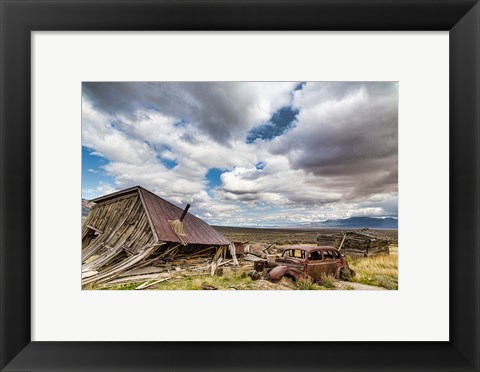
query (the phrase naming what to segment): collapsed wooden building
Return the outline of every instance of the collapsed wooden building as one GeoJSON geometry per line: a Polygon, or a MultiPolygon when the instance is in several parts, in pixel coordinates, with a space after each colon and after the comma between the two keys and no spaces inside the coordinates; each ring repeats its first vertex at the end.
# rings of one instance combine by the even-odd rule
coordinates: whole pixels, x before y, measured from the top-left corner
{"type": "Polygon", "coordinates": [[[236,264],[235,246],[207,223],[187,212],[189,206],[184,210],[141,187],[137,186],[94,199],[94,204],[84,222],[82,230],[82,284],[115,282],[122,282],[122,278],[147,278],[153,273],[160,273],[177,268],[169,264],[172,260],[187,263],[195,259],[201,259],[207,269],[213,274],[220,263],[225,259],[228,250],[236,264]]]}
{"type": "Polygon", "coordinates": [[[384,254],[389,255],[389,246],[395,242],[395,240],[389,237],[366,228],[363,229],[326,234],[317,234],[317,244],[321,246],[333,246],[342,251],[348,256],[360,256],[365,257],[384,254]]]}

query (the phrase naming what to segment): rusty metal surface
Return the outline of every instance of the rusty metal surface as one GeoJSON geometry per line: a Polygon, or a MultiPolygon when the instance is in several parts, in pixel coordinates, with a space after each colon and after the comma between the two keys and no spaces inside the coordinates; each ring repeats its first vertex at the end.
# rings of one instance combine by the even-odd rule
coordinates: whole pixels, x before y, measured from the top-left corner
{"type": "Polygon", "coordinates": [[[311,278],[314,281],[321,281],[324,275],[332,275],[338,279],[342,269],[349,269],[348,263],[335,248],[326,246],[322,247],[305,245],[288,246],[284,251],[282,257],[276,259],[274,264],[279,265],[267,273],[266,279],[273,281],[279,281],[283,276],[288,275],[292,276],[296,279],[303,277],[311,278]],[[306,251],[305,258],[287,256],[286,253],[292,249],[297,250],[306,251]],[[310,259],[310,253],[317,253],[321,254],[315,259],[310,259]],[[326,254],[328,252],[331,254],[326,254]]]}
{"type": "MultiPolygon", "coordinates": [[[[143,188],[139,187],[138,190],[144,202],[145,208],[151,220],[157,236],[160,241],[177,242],[181,243],[179,237],[174,233],[167,220],[175,220],[180,218],[184,210],[150,192],[143,188]]],[[[202,220],[187,212],[183,221],[184,229],[186,236],[181,238],[188,244],[215,245],[228,245],[230,242],[212,227],[202,220]]]]}
{"type": "Polygon", "coordinates": [[[234,242],[236,255],[243,255],[245,252],[245,247],[243,243],[239,242],[234,242]]]}
{"type": "Polygon", "coordinates": [[[278,266],[270,270],[266,276],[266,279],[270,281],[277,281],[281,279],[285,274],[287,270],[287,266],[278,266]]]}
{"type": "Polygon", "coordinates": [[[281,278],[285,276],[289,276],[295,279],[295,280],[299,280],[306,277],[305,273],[301,270],[296,268],[285,265],[281,265],[283,266],[278,266],[269,271],[266,277],[267,280],[275,282],[280,280],[281,278]]]}
{"type": "MultiPolygon", "coordinates": [[[[168,221],[180,219],[184,210],[139,186],[127,189],[91,200],[96,203],[100,203],[108,201],[114,198],[122,196],[132,192],[138,192],[142,200],[145,210],[157,237],[159,241],[183,243],[177,235],[173,231],[168,221]]],[[[230,242],[218,232],[205,222],[189,213],[186,213],[183,223],[184,229],[186,236],[181,238],[185,243],[189,244],[210,245],[215,246],[224,245],[228,245],[230,242]]]]}

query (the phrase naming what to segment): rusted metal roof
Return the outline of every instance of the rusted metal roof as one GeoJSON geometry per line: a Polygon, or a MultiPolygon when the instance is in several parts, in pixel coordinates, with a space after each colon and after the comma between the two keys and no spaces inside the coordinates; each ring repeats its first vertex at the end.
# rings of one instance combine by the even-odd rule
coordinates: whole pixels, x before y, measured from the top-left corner
{"type": "MultiPolygon", "coordinates": [[[[151,226],[159,241],[174,242],[183,243],[177,235],[173,231],[168,221],[178,219],[182,216],[183,209],[165,200],[151,192],[139,186],[131,188],[97,198],[91,201],[98,203],[104,202],[127,194],[133,192],[138,192],[143,204],[151,226]]],[[[231,243],[222,235],[204,221],[187,212],[183,222],[184,229],[186,236],[181,239],[188,244],[211,245],[227,245],[231,243]]]]}
{"type": "MultiPolygon", "coordinates": [[[[139,186],[139,191],[147,212],[157,235],[158,239],[162,241],[181,242],[177,235],[173,231],[168,221],[179,219],[184,209],[178,207],[143,188],[139,186]]],[[[187,213],[183,221],[184,229],[186,236],[181,238],[188,244],[217,245],[226,245],[230,243],[227,239],[205,222],[191,214],[187,213]]]]}

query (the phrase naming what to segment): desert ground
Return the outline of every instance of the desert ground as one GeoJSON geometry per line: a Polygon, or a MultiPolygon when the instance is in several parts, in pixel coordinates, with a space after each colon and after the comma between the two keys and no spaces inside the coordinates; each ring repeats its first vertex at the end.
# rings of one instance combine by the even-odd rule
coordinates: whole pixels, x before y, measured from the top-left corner
{"type": "MultiPolygon", "coordinates": [[[[235,227],[213,226],[213,227],[231,241],[241,241],[260,242],[270,244],[284,245],[293,244],[316,244],[316,236],[319,234],[328,234],[345,231],[345,229],[326,228],[314,229],[290,229],[268,228],[249,228],[235,227]]],[[[398,239],[398,230],[382,229],[372,229],[372,230],[387,236],[391,238],[398,239]]]]}
{"type": "MultiPolygon", "coordinates": [[[[208,270],[204,270],[173,266],[164,279],[147,282],[143,281],[123,283],[107,284],[99,286],[84,286],[84,289],[117,290],[124,290],[141,288],[145,290],[303,290],[394,290],[398,288],[398,230],[381,230],[375,231],[394,239],[395,243],[390,245],[390,254],[368,257],[347,257],[350,267],[356,272],[356,276],[347,282],[334,279],[333,277],[325,277],[321,283],[313,283],[307,280],[300,280],[295,282],[285,277],[279,282],[273,283],[263,279],[253,281],[247,274],[253,270],[253,262],[240,258],[238,267],[231,265],[224,265],[218,275],[211,276],[208,270]]],[[[262,229],[213,226],[221,233],[232,242],[248,242],[252,245],[264,245],[273,246],[273,251],[280,252],[287,246],[297,244],[315,244],[317,234],[340,232],[340,229],[262,229]]]]}

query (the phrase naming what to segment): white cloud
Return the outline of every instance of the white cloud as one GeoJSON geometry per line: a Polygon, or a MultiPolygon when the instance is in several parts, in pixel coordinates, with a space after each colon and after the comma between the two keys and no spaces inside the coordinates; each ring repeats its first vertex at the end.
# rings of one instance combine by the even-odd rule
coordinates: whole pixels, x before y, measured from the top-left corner
{"type": "Polygon", "coordinates": [[[83,191],[83,195],[88,199],[92,199],[99,196],[109,194],[118,191],[115,187],[105,182],[101,181],[99,181],[98,186],[95,188],[90,188],[82,190],[83,191]]]}

